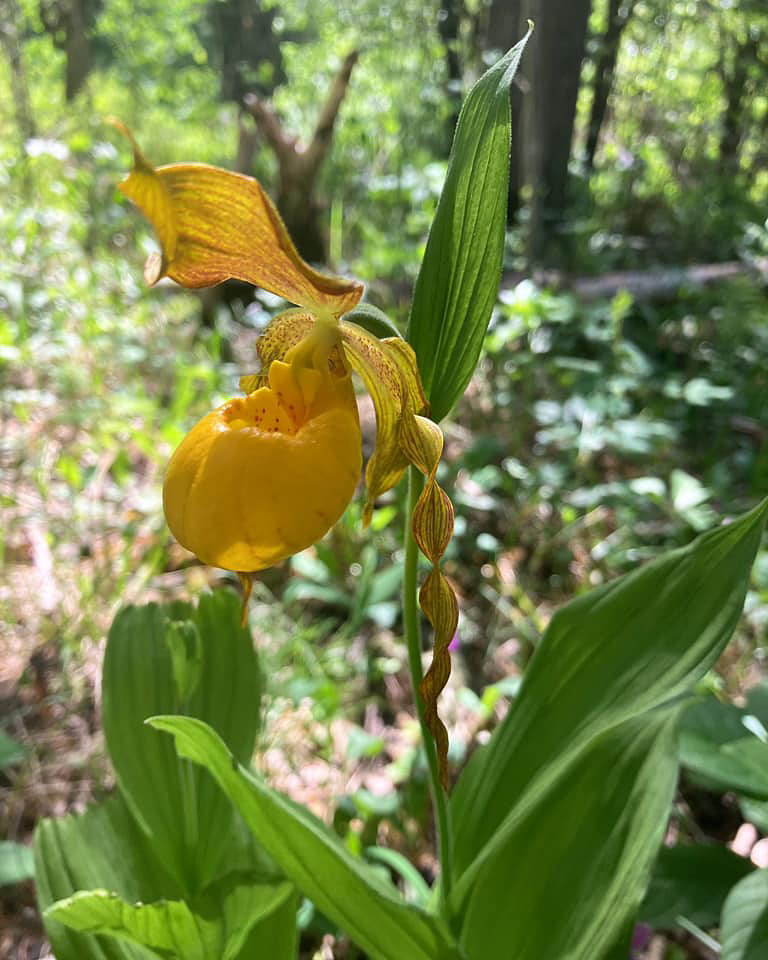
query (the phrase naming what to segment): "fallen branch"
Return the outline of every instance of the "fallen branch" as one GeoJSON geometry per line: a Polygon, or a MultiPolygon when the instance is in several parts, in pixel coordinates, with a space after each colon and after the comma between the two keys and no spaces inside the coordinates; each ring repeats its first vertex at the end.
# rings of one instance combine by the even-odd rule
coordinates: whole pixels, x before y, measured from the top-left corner
{"type": "MultiPolygon", "coordinates": [[[[617,271],[595,276],[573,278],[560,271],[548,270],[534,272],[533,281],[540,286],[571,293],[580,300],[591,301],[610,298],[621,291],[627,291],[637,302],[674,297],[683,289],[697,290],[718,282],[743,276],[755,276],[762,284],[768,284],[768,258],[759,258],[753,261],[730,261],[711,264],[669,268],[653,268],[649,270],[617,271]]],[[[507,272],[502,279],[502,289],[509,289],[526,278],[526,274],[507,272]]]]}

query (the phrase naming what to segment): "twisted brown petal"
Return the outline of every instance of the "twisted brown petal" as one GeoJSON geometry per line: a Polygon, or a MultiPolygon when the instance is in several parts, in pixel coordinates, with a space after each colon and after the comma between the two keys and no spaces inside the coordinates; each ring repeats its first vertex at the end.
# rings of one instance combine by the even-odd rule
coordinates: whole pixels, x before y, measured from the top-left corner
{"type": "Polygon", "coordinates": [[[398,483],[409,463],[400,445],[399,433],[403,415],[409,404],[413,393],[401,371],[401,344],[410,349],[403,341],[396,338],[379,339],[369,332],[353,323],[342,321],[340,325],[345,353],[353,370],[359,374],[372,398],[376,413],[377,427],[376,446],[366,468],[367,501],[364,510],[363,521],[367,525],[370,521],[375,500],[398,483]]]}
{"type": "Polygon", "coordinates": [[[426,478],[425,486],[414,509],[413,518],[413,533],[420,550],[434,565],[420,590],[419,602],[434,631],[433,659],[420,685],[420,693],[424,701],[426,722],[435,739],[440,767],[440,776],[444,789],[448,790],[448,733],[438,713],[438,699],[450,676],[451,666],[449,646],[458,626],[458,603],[451,585],[440,569],[439,563],[453,533],[454,513],[450,499],[437,482],[436,475],[443,447],[443,435],[438,425],[425,417],[409,414],[403,420],[401,428],[401,444],[408,458],[426,478]]]}
{"type": "Polygon", "coordinates": [[[438,566],[453,533],[454,512],[450,499],[437,483],[436,474],[443,447],[443,436],[438,424],[421,415],[427,408],[415,355],[409,344],[398,338],[378,339],[367,331],[347,321],[341,321],[342,341],[350,366],[361,375],[373,399],[377,418],[377,445],[365,471],[369,494],[363,519],[369,522],[375,498],[398,483],[409,461],[426,477],[426,483],[413,512],[413,533],[419,548],[434,566],[420,590],[419,602],[434,631],[433,660],[420,685],[419,693],[424,701],[426,722],[436,741],[442,784],[448,789],[447,757],[448,749],[447,731],[438,714],[437,701],[449,678],[451,667],[449,646],[458,624],[458,604],[452,588],[438,566]]]}

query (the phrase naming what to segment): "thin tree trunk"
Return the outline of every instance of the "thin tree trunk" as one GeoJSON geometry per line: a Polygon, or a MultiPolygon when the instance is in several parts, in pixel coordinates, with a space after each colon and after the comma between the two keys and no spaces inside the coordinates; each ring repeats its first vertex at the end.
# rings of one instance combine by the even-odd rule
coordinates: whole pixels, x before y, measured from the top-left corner
{"type": "Polygon", "coordinates": [[[81,88],[90,70],[90,48],[83,8],[81,0],[68,0],[66,7],[66,38],[65,42],[67,62],[66,71],[66,87],[65,94],[67,102],[71,102],[81,88]]]}
{"type": "Polygon", "coordinates": [[[723,170],[733,174],[738,171],[744,131],[743,126],[745,101],[747,97],[750,65],[758,58],[758,43],[756,37],[749,36],[745,42],[734,41],[731,63],[721,62],[721,74],[726,104],[723,114],[719,154],[723,170]]]}
{"type": "Polygon", "coordinates": [[[446,154],[449,151],[460,111],[462,98],[462,68],[459,51],[459,39],[463,10],[463,0],[443,0],[438,15],[438,30],[444,49],[447,73],[447,95],[452,107],[448,132],[446,154]]]}
{"type": "Polygon", "coordinates": [[[14,104],[15,119],[23,153],[25,142],[36,135],[36,127],[30,103],[26,73],[20,41],[20,31],[21,15],[17,0],[0,0],[0,45],[9,64],[11,88],[14,104]]]}
{"type": "Polygon", "coordinates": [[[277,200],[277,206],[302,256],[311,262],[328,263],[327,238],[321,224],[321,206],[316,197],[317,180],[332,141],[336,118],[349,86],[351,74],[358,57],[357,51],[348,55],[332,83],[319,115],[312,138],[307,146],[300,144],[297,138],[284,130],[272,107],[268,102],[253,95],[246,97],[245,106],[253,117],[259,132],[272,149],[277,159],[280,179],[277,200]]]}
{"type": "MultiPolygon", "coordinates": [[[[512,223],[520,207],[524,173],[523,150],[523,100],[530,87],[527,77],[527,63],[525,59],[521,64],[510,90],[512,129],[508,202],[508,222],[512,223]]],[[[483,44],[484,50],[492,50],[501,54],[505,53],[524,35],[526,27],[522,0],[493,0],[488,10],[484,31],[483,44]]]]}
{"type": "Polygon", "coordinates": [[[258,143],[258,134],[255,128],[247,122],[245,114],[241,113],[238,119],[238,135],[237,152],[235,162],[235,170],[240,173],[251,175],[258,143]]]}
{"type": "Polygon", "coordinates": [[[529,258],[532,263],[540,263],[554,231],[562,218],[567,202],[568,170],[582,63],[584,54],[591,0],[526,0],[530,18],[534,20],[536,28],[526,55],[531,62],[532,94],[527,100],[528,120],[525,124],[526,134],[529,139],[529,170],[525,180],[532,186],[532,203],[529,238],[529,258]]]}
{"type": "Polygon", "coordinates": [[[609,0],[608,24],[600,43],[600,47],[595,66],[595,76],[593,88],[593,95],[586,142],[586,167],[591,171],[594,167],[595,158],[613,84],[622,34],[632,14],[636,0],[609,0]]]}

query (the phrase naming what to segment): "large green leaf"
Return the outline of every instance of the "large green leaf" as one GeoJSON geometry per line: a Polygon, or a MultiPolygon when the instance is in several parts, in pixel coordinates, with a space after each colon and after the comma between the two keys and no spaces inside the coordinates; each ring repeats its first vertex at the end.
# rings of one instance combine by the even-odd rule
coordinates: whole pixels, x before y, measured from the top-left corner
{"type": "MultiPolygon", "coordinates": [[[[143,831],[138,826],[122,796],[118,792],[101,805],[89,808],[84,814],[42,821],[37,828],[35,842],[37,897],[57,960],[143,960],[160,955],[169,936],[179,936],[186,926],[200,933],[205,946],[225,944],[224,953],[209,953],[218,960],[222,956],[248,960],[262,956],[267,960],[294,960],[296,953],[295,899],[284,881],[258,878],[255,886],[245,882],[243,871],[230,874],[199,895],[190,907],[179,901],[181,889],[154,854],[143,831]],[[113,939],[118,932],[115,911],[120,903],[126,911],[123,926],[132,932],[133,941],[113,939]],[[151,906],[147,911],[128,906],[138,901],[151,906]],[[145,928],[146,936],[137,935],[136,923],[145,928]],[[100,924],[90,908],[100,909],[100,924]],[[169,900],[167,912],[161,905],[169,900]]],[[[257,858],[234,856],[232,866],[237,871],[241,860],[257,862],[257,858]]],[[[193,956],[188,939],[181,957],[193,956]]]]}
{"type": "Polygon", "coordinates": [[[459,872],[466,870],[517,805],[531,803],[531,797],[544,794],[579,750],[603,732],[689,691],[692,686],[714,662],[729,639],[741,612],[751,567],[762,533],[766,509],[765,503],[736,521],[703,535],[687,547],[670,552],[617,581],[578,598],[556,613],[529,667],[518,698],[489,745],[474,756],[461,778],[452,803],[455,832],[455,860],[459,872]]]}
{"type": "MultiPolygon", "coordinates": [[[[219,931],[234,926],[241,941],[249,928],[246,916],[231,916],[243,893],[216,901],[215,894],[238,870],[271,874],[275,867],[253,842],[235,810],[207,773],[180,760],[166,738],[148,729],[143,722],[152,711],[184,708],[215,723],[240,758],[250,757],[258,718],[260,679],[250,635],[239,627],[239,602],[232,593],[203,597],[197,609],[182,604],[128,608],[119,614],[110,634],[104,666],[104,717],[108,741],[122,788],[102,806],[89,809],[83,816],[43,821],[37,829],[35,851],[39,903],[42,911],[80,891],[106,890],[125,903],[179,902],[173,910],[192,911],[219,931]]],[[[46,926],[58,960],[146,960],[148,951],[139,945],[67,929],[56,919],[68,914],[59,906],[46,916],[46,926]]],[[[295,956],[295,905],[288,902],[255,926],[242,949],[243,960],[257,955],[257,940],[270,943],[269,957],[290,960],[295,956]]],[[[87,901],[79,897],[77,910],[87,901]]]]}
{"type": "Polygon", "coordinates": [[[44,820],[38,824],[35,837],[35,874],[38,902],[45,919],[46,930],[57,960],[147,960],[153,955],[141,947],[67,929],[53,917],[46,916],[46,908],[80,890],[108,888],[127,901],[153,901],[165,896],[178,896],[178,887],[153,855],[144,833],[140,830],[122,797],[116,793],[100,806],[87,809],[84,814],[44,820]]]}
{"type": "Polygon", "coordinates": [[[653,870],[650,885],[639,913],[639,919],[656,928],[674,928],[679,917],[683,917],[703,928],[717,926],[726,899],[732,887],[755,868],[750,861],[719,845],[682,845],[662,849],[653,870]]]}
{"type": "MultiPolygon", "coordinates": [[[[216,884],[203,898],[199,908],[194,909],[184,901],[164,900],[154,903],[129,903],[116,895],[102,890],[82,891],[49,907],[45,917],[82,932],[107,935],[145,947],[164,960],[235,960],[254,927],[288,901],[295,905],[293,886],[286,881],[271,884],[254,875],[238,874],[216,884]]],[[[258,946],[258,952],[246,956],[275,960],[274,944],[263,941],[258,946]]]]}
{"type": "Polygon", "coordinates": [[[260,920],[252,929],[245,943],[237,956],[237,960],[296,960],[299,947],[299,930],[297,922],[297,908],[298,904],[296,895],[285,899],[280,907],[264,916],[260,920]]]}
{"type": "Polygon", "coordinates": [[[234,810],[205,770],[179,762],[170,740],[143,724],[147,717],[160,713],[179,712],[202,718],[216,729],[239,760],[250,761],[258,724],[261,680],[249,631],[240,627],[240,602],[232,592],[220,591],[202,597],[197,608],[188,605],[128,607],[119,613],[110,631],[103,669],[103,722],[107,743],[120,786],[135,817],[144,828],[162,860],[177,879],[187,898],[213,882],[231,855],[234,810]],[[189,662],[186,668],[181,660],[186,644],[189,662]]]}
{"type": "Polygon", "coordinates": [[[764,681],[748,691],[745,708],[748,714],[757,718],[766,730],[768,730],[768,681],[764,681]]]}
{"type": "Polygon", "coordinates": [[[761,869],[741,880],[729,895],[723,909],[721,928],[722,951],[720,960],[764,960],[768,955],[768,869],[761,869]]]}
{"type": "Polygon", "coordinates": [[[376,871],[351,855],[342,842],[307,810],[273,790],[238,764],[218,735],[200,721],[186,717],[156,717],[150,722],[154,728],[174,734],[178,754],[206,767],[239,810],[259,842],[303,893],[328,917],[337,924],[376,960],[454,960],[458,955],[435,917],[403,901],[395,888],[384,882],[376,871]]]}
{"type": "Polygon", "coordinates": [[[667,708],[626,722],[594,739],[578,754],[544,794],[518,806],[499,830],[481,862],[463,876],[451,903],[461,920],[461,944],[469,960],[506,956],[518,960],[606,960],[617,955],[617,943],[626,957],[626,933],[641,901],[651,867],[663,835],[677,777],[676,708],[667,708]]]}
{"type": "Polygon", "coordinates": [[[690,705],[683,718],[681,729],[681,764],[699,780],[714,790],[735,790],[757,800],[768,800],[768,744],[759,738],[750,728],[754,720],[760,720],[748,704],[746,710],[710,697],[690,705]]]}
{"type": "Polygon", "coordinates": [[[442,420],[465,389],[476,366],[498,291],[502,265],[506,225],[511,129],[509,89],[529,34],[484,74],[468,94],[459,117],[445,183],[430,233],[415,289],[407,336],[417,355],[421,375],[434,420],[442,420]]]}

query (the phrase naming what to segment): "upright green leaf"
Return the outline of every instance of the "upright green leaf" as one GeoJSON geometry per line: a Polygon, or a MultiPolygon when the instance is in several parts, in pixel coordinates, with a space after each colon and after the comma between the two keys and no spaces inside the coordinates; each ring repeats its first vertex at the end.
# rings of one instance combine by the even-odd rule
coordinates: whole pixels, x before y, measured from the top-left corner
{"type": "Polygon", "coordinates": [[[194,621],[173,620],[167,627],[165,638],[171,657],[172,669],[177,697],[180,703],[187,704],[193,695],[199,683],[203,666],[203,655],[201,638],[194,621]]]}
{"type": "Polygon", "coordinates": [[[317,907],[356,941],[375,960],[458,960],[458,954],[435,917],[403,901],[395,888],[385,883],[375,870],[353,857],[340,840],[308,811],[273,790],[238,764],[214,731],[199,721],[188,717],[156,717],[150,722],[153,727],[173,734],[180,755],[206,767],[242,814],[258,841],[276,861],[284,872],[317,907]]]}
{"type": "Polygon", "coordinates": [[[543,795],[516,808],[497,833],[481,864],[464,876],[452,902],[461,919],[461,944],[468,960],[508,957],[520,960],[605,960],[614,956],[641,901],[649,872],[663,835],[677,777],[676,710],[666,709],[629,721],[601,735],[580,752],[543,795]]]}
{"type": "Polygon", "coordinates": [[[764,960],[768,955],[768,869],[762,869],[754,872],[739,882],[727,898],[723,910],[721,926],[722,954],[720,960],[764,960]]]}
{"type": "Polygon", "coordinates": [[[103,669],[103,722],[107,743],[120,786],[133,813],[188,896],[210,884],[226,861],[233,831],[233,809],[206,771],[180,763],[169,740],[145,725],[146,717],[171,711],[197,716],[212,724],[239,760],[250,761],[258,723],[261,681],[250,633],[241,627],[239,598],[227,590],[201,597],[198,608],[177,603],[170,619],[168,609],[155,605],[126,608],[119,613],[110,631],[103,669]],[[186,649],[191,660],[187,667],[180,661],[186,649]]]}
{"type": "Polygon", "coordinates": [[[528,670],[519,695],[488,747],[476,753],[463,775],[452,800],[457,871],[465,871],[515,807],[532,796],[545,793],[578,751],[605,731],[687,692],[714,662],[729,639],[741,613],[751,567],[762,534],[766,503],[736,521],[707,533],[687,547],[667,553],[629,575],[573,601],[555,614],[528,670]]]}
{"type": "Polygon", "coordinates": [[[498,290],[505,243],[511,133],[510,87],[531,30],[523,39],[481,77],[469,93],[460,112],[445,183],[427,243],[424,259],[416,283],[407,337],[417,354],[421,376],[434,420],[441,421],[466,388],[477,363],[498,290]]]}

